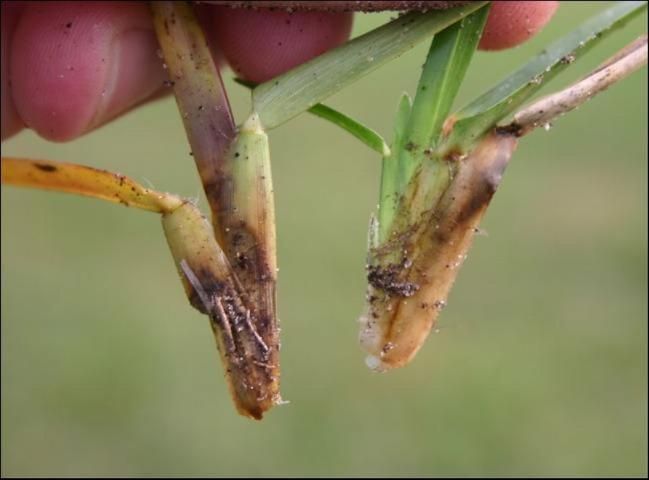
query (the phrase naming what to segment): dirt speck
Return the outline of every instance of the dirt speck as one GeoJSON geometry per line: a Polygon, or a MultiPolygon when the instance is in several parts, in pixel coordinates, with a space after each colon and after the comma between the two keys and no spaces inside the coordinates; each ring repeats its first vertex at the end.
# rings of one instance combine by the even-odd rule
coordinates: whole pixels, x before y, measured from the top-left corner
{"type": "Polygon", "coordinates": [[[399,278],[399,274],[404,271],[401,265],[392,264],[385,267],[374,265],[369,265],[367,278],[369,283],[375,288],[382,290],[389,294],[401,297],[409,297],[413,295],[419,290],[420,286],[416,283],[404,281],[399,278]]]}

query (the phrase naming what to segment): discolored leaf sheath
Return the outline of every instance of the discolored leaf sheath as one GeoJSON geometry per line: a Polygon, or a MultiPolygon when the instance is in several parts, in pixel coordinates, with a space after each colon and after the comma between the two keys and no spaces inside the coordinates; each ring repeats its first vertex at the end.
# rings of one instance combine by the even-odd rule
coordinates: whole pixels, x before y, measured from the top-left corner
{"type": "Polygon", "coordinates": [[[247,295],[246,304],[250,311],[256,328],[270,347],[279,343],[276,313],[276,281],[277,275],[275,219],[268,139],[266,133],[262,130],[256,115],[252,115],[242,126],[227,155],[221,177],[216,217],[219,224],[220,243],[247,295]]]}
{"type": "Polygon", "coordinates": [[[173,212],[163,215],[162,221],[166,237],[188,297],[195,308],[209,316],[211,325],[226,373],[226,377],[236,408],[242,415],[260,420],[266,410],[281,402],[279,387],[278,330],[273,322],[260,324],[256,312],[249,308],[250,302],[225,254],[215,240],[209,223],[192,203],[186,203],[173,212]]]}
{"type": "Polygon", "coordinates": [[[225,155],[236,134],[236,130],[226,93],[218,70],[213,60],[204,34],[191,8],[186,2],[156,1],[150,3],[156,33],[170,80],[191,148],[192,152],[210,208],[213,214],[217,207],[218,187],[225,155]]]}
{"type": "Polygon", "coordinates": [[[435,207],[423,213],[418,221],[370,252],[368,267],[368,286],[366,312],[361,318],[360,344],[368,354],[366,362],[370,368],[381,371],[403,366],[411,360],[427,337],[441,309],[446,305],[447,297],[485,211],[500,182],[502,174],[516,146],[516,139],[513,135],[494,132],[485,137],[468,156],[448,159],[456,164],[456,172],[450,185],[435,207]]]}

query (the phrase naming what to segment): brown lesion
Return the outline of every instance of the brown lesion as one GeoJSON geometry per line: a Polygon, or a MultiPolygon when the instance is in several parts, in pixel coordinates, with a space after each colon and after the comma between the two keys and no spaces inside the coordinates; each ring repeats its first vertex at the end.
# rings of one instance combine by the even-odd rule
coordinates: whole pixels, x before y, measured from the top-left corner
{"type": "Polygon", "coordinates": [[[374,265],[368,266],[367,280],[374,288],[382,291],[391,296],[395,296],[403,298],[410,297],[414,295],[420,287],[417,283],[399,280],[407,270],[404,262],[398,264],[390,264],[386,266],[374,265]]]}
{"type": "Polygon", "coordinates": [[[511,135],[516,137],[520,137],[524,135],[525,129],[520,125],[516,122],[509,123],[511,124],[496,127],[496,133],[503,135],[511,135]]]}
{"type": "Polygon", "coordinates": [[[43,172],[50,173],[57,172],[58,170],[56,166],[48,164],[34,163],[34,167],[43,172]]]}
{"type": "Polygon", "coordinates": [[[280,401],[278,384],[279,376],[279,346],[278,331],[273,322],[251,309],[249,300],[241,290],[234,275],[223,281],[216,278],[210,269],[201,268],[191,274],[196,278],[188,278],[192,286],[192,290],[189,296],[191,304],[200,311],[209,316],[211,326],[216,338],[219,351],[226,366],[226,377],[238,411],[244,415],[258,420],[262,418],[264,412],[280,401]]]}
{"type": "MultiPolygon", "coordinates": [[[[239,282],[246,293],[247,304],[255,324],[259,326],[261,336],[265,338],[267,328],[275,323],[276,308],[275,301],[276,277],[274,253],[268,250],[273,247],[267,243],[263,232],[255,231],[244,221],[234,213],[230,212],[220,212],[218,220],[223,249],[230,262],[239,282]]],[[[268,338],[269,343],[276,342],[275,338],[268,338]]],[[[263,219],[259,224],[264,224],[263,219]]]]}

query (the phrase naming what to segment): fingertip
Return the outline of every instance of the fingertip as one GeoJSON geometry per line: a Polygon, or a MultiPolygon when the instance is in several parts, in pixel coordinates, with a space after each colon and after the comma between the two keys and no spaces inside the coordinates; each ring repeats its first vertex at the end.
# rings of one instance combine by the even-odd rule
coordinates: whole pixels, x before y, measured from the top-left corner
{"type": "Polygon", "coordinates": [[[539,32],[552,18],[559,6],[559,1],[493,1],[481,40],[479,44],[479,50],[500,50],[514,47],[528,40],[539,32]]]}
{"type": "Polygon", "coordinates": [[[2,140],[6,139],[21,130],[24,126],[17,112],[13,101],[12,88],[12,84],[10,68],[11,45],[14,32],[24,7],[23,2],[2,2],[1,7],[1,26],[0,30],[1,38],[1,73],[0,77],[1,83],[0,89],[1,121],[1,136],[2,140]]]}
{"type": "Polygon", "coordinates": [[[292,68],[341,44],[349,38],[354,17],[351,12],[293,12],[261,10],[234,9],[226,7],[214,7],[212,15],[211,26],[215,40],[232,69],[241,77],[254,82],[263,82],[292,68]]]}
{"type": "Polygon", "coordinates": [[[77,135],[88,122],[95,103],[93,98],[99,94],[95,86],[101,81],[105,68],[95,64],[93,57],[96,49],[80,51],[77,44],[85,36],[80,30],[77,15],[63,6],[57,11],[46,5],[30,5],[24,13],[14,35],[12,49],[11,68],[13,80],[13,95],[16,108],[25,124],[47,139],[58,141],[64,141],[77,135]]]}
{"type": "Polygon", "coordinates": [[[161,63],[156,57],[156,42],[146,5],[130,2],[57,2],[53,5],[48,2],[28,4],[15,31],[12,47],[11,67],[13,82],[13,96],[17,111],[24,123],[46,139],[57,141],[71,140],[100,125],[142,101],[161,87],[164,79],[161,63]]]}

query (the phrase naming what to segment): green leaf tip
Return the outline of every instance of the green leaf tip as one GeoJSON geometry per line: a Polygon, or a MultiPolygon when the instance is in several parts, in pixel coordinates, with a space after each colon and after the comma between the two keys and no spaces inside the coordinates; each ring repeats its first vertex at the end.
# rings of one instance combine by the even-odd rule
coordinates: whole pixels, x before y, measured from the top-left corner
{"type": "Polygon", "coordinates": [[[391,149],[380,134],[356,120],[343,113],[323,104],[317,104],[310,108],[309,112],[340,127],[383,156],[387,156],[391,154],[391,149]]]}

